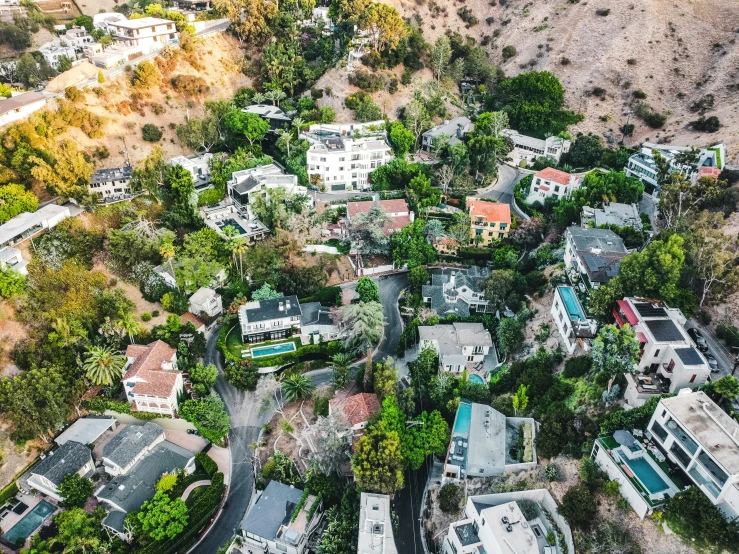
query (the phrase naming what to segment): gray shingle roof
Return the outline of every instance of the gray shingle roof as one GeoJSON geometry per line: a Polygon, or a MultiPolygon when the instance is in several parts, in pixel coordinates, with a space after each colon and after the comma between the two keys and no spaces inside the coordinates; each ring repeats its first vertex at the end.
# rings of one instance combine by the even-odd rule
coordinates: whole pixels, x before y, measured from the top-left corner
{"type": "Polygon", "coordinates": [[[579,251],[589,251],[593,249],[599,249],[602,253],[615,252],[619,252],[626,253],[627,251],[622,239],[615,233],[608,229],[582,228],[578,226],[570,226],[567,231],[572,237],[575,245],[575,249],[579,251]]]}
{"type": "Polygon", "coordinates": [[[467,269],[451,268],[431,269],[431,285],[423,285],[422,290],[422,297],[431,299],[431,307],[441,317],[452,314],[465,317],[470,315],[469,305],[465,301],[453,302],[446,302],[443,286],[449,283],[453,272],[455,279],[455,291],[465,286],[478,293],[482,292],[482,283],[490,274],[490,269],[474,266],[467,269]]]}
{"type": "Polygon", "coordinates": [[[251,323],[270,320],[287,317],[302,316],[301,309],[297,296],[288,296],[279,298],[251,302],[243,306],[239,309],[240,315],[244,313],[248,322],[251,323]],[[286,307],[289,302],[289,308],[286,307]]]}
{"type": "Polygon", "coordinates": [[[68,441],[51,453],[43,460],[30,470],[31,474],[41,475],[56,485],[59,485],[67,475],[77,473],[88,463],[92,461],[92,457],[90,449],[86,445],[73,441],[68,441]]]}
{"type": "Polygon", "coordinates": [[[103,457],[108,459],[121,468],[125,467],[134,460],[141,451],[151,446],[158,438],[164,434],[164,429],[152,422],[148,422],[142,425],[129,424],[110,440],[103,448],[103,457]]]}
{"type": "Polygon", "coordinates": [[[289,523],[295,507],[299,502],[302,496],[302,490],[271,480],[268,485],[242,521],[239,527],[244,531],[269,540],[274,540],[281,526],[289,523]]]}

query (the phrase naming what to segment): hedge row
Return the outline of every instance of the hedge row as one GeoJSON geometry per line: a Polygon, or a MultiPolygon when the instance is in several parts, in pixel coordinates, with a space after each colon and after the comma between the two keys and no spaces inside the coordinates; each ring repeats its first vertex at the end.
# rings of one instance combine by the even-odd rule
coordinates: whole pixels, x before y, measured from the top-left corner
{"type": "Polygon", "coordinates": [[[152,413],[148,412],[132,411],[130,403],[123,401],[117,401],[101,397],[94,397],[82,403],[84,408],[90,412],[101,414],[108,410],[123,414],[131,415],[138,419],[147,421],[159,418],[172,418],[169,415],[152,413]]]}
{"type": "Polygon", "coordinates": [[[325,287],[321,289],[315,294],[304,298],[300,298],[299,302],[303,304],[311,302],[319,302],[324,306],[332,306],[336,307],[341,305],[342,299],[342,291],[341,287],[335,286],[330,287],[325,287]]]}
{"type": "Polygon", "coordinates": [[[207,475],[211,478],[218,472],[218,467],[216,462],[207,454],[203,452],[199,452],[195,454],[196,462],[200,465],[207,475]]]}
{"type": "Polygon", "coordinates": [[[305,345],[298,347],[296,351],[278,355],[255,358],[250,358],[255,367],[271,367],[282,366],[303,361],[308,361],[324,359],[328,359],[341,351],[341,345],[340,341],[333,341],[326,343],[305,345]]]}
{"type": "Polygon", "coordinates": [[[0,491],[0,505],[4,504],[6,501],[18,493],[18,488],[15,481],[0,491]]]}

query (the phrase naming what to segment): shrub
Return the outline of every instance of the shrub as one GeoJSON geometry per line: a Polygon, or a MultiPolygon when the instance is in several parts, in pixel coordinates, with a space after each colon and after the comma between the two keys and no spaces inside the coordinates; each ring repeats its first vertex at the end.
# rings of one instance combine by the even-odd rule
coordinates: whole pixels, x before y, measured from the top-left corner
{"type": "Polygon", "coordinates": [[[699,131],[712,133],[717,131],[721,128],[720,120],[715,116],[711,116],[707,118],[702,116],[697,120],[691,121],[691,125],[695,130],[699,131]]]}
{"type": "Polygon", "coordinates": [[[65,88],[65,97],[72,102],[75,103],[80,100],[84,99],[84,94],[78,89],[74,85],[69,87],[65,88]]]}
{"type": "Polygon", "coordinates": [[[666,123],[667,116],[653,111],[649,105],[643,102],[641,102],[636,106],[635,111],[636,116],[643,120],[648,126],[656,129],[661,127],[666,123]]]}
{"type": "Polygon", "coordinates": [[[595,13],[596,13],[596,15],[604,17],[609,15],[611,11],[610,9],[597,9],[595,13]]]}
{"type": "Polygon", "coordinates": [[[162,139],[163,133],[155,124],[148,123],[143,126],[142,131],[142,136],[145,141],[152,142],[157,142],[162,139]]]}
{"type": "Polygon", "coordinates": [[[466,23],[466,27],[469,28],[477,24],[478,24],[479,20],[475,17],[473,13],[470,9],[465,7],[466,8],[461,8],[457,10],[458,16],[466,23]]]}
{"type": "Polygon", "coordinates": [[[515,47],[511,45],[507,45],[509,46],[505,46],[502,50],[502,57],[504,61],[506,61],[516,56],[517,52],[515,47]]]}
{"type": "Polygon", "coordinates": [[[147,89],[154,86],[158,86],[161,80],[161,75],[155,65],[149,61],[142,62],[134,69],[132,81],[135,87],[143,89],[147,89]]]}
{"type": "Polygon", "coordinates": [[[399,82],[397,78],[392,78],[389,83],[388,90],[389,94],[393,94],[397,92],[399,87],[399,82]]]}
{"type": "Polygon", "coordinates": [[[647,98],[647,94],[643,91],[639,89],[640,90],[636,90],[632,91],[632,94],[635,98],[640,99],[645,99],[647,98]]]}
{"type": "Polygon", "coordinates": [[[160,313],[158,310],[153,310],[152,313],[152,317],[159,317],[160,313]]]}
{"type": "Polygon", "coordinates": [[[565,66],[570,65],[571,62],[569,58],[565,57],[563,57],[560,62],[561,64],[565,66]]]}
{"type": "Polygon", "coordinates": [[[209,87],[204,79],[200,76],[184,75],[180,74],[173,77],[170,81],[173,89],[186,95],[193,96],[199,96],[209,92],[209,87]]]}
{"type": "Polygon", "coordinates": [[[720,509],[713,505],[703,492],[695,486],[691,486],[668,501],[665,512],[665,519],[671,530],[688,543],[695,545],[696,549],[702,551],[725,551],[736,552],[739,541],[739,522],[735,519],[728,521],[720,509]]]}
{"type": "Polygon", "coordinates": [[[224,371],[224,376],[227,381],[236,388],[240,390],[255,390],[259,378],[258,367],[250,360],[242,360],[236,361],[232,360],[227,362],[224,371]]]}
{"type": "Polygon", "coordinates": [[[143,312],[140,316],[141,320],[145,322],[147,322],[151,320],[152,318],[151,314],[148,312],[143,312]]]}
{"type": "Polygon", "coordinates": [[[349,75],[349,83],[363,90],[371,93],[379,91],[383,89],[385,84],[385,79],[381,75],[375,74],[363,70],[359,70],[349,75]]]}
{"type": "Polygon", "coordinates": [[[166,112],[166,108],[161,104],[157,103],[152,103],[150,107],[151,107],[152,112],[156,115],[161,115],[165,113],[166,112]]]}
{"type": "Polygon", "coordinates": [[[545,466],[544,471],[546,477],[549,482],[553,482],[556,481],[559,475],[559,471],[556,465],[550,463],[545,466]]]}
{"type": "Polygon", "coordinates": [[[594,496],[585,485],[577,485],[568,489],[566,493],[563,495],[561,504],[558,509],[558,512],[567,519],[571,526],[588,529],[593,521],[593,516],[596,512],[597,508],[594,496]]]}
{"type": "Polygon", "coordinates": [[[627,58],[627,64],[630,65],[636,65],[637,63],[637,59],[633,58],[629,58],[628,60],[627,58]]]}
{"type": "Polygon", "coordinates": [[[314,401],[314,405],[313,412],[315,416],[320,416],[327,417],[329,413],[329,399],[324,397],[320,397],[314,401]]]}
{"type": "Polygon", "coordinates": [[[215,461],[207,454],[203,452],[197,452],[195,456],[196,461],[207,475],[211,478],[218,472],[218,467],[215,461]]]}
{"type": "Polygon", "coordinates": [[[324,95],[324,90],[313,87],[310,91],[311,97],[314,101],[319,99],[323,97],[324,95]]]}
{"type": "Polygon", "coordinates": [[[452,483],[447,483],[440,488],[439,495],[439,504],[442,511],[446,513],[457,513],[459,510],[461,497],[460,492],[460,488],[456,485],[452,483]]]}
{"type": "Polygon", "coordinates": [[[189,309],[189,302],[187,296],[182,293],[181,291],[171,290],[161,297],[161,302],[164,309],[168,312],[180,315],[184,314],[189,309]]]}
{"type": "Polygon", "coordinates": [[[739,329],[733,325],[725,324],[718,324],[716,331],[717,336],[721,339],[730,347],[739,347],[739,329]]]}
{"type": "Polygon", "coordinates": [[[401,83],[406,86],[412,83],[412,72],[410,69],[406,68],[403,72],[401,76],[401,83]]]}
{"type": "Polygon", "coordinates": [[[198,206],[205,206],[218,203],[225,197],[225,191],[213,188],[212,189],[208,189],[199,193],[198,198],[198,206]]]}
{"type": "Polygon", "coordinates": [[[565,378],[577,378],[585,376],[590,370],[592,366],[592,358],[589,356],[578,356],[576,357],[568,358],[565,363],[565,367],[562,376],[565,378]]]}

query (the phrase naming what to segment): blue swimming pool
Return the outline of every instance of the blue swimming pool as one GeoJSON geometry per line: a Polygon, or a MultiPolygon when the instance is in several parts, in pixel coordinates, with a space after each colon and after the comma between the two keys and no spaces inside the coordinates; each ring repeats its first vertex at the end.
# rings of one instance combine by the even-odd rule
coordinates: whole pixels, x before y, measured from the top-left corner
{"type": "Polygon", "coordinates": [[[297,346],[292,342],[287,342],[278,344],[255,348],[252,348],[251,352],[253,358],[271,356],[295,351],[297,346]]]}
{"type": "Polygon", "coordinates": [[[650,494],[657,494],[665,491],[670,488],[645,458],[638,458],[631,460],[622,455],[622,459],[632,471],[640,482],[646,487],[650,494]]]}
{"type": "Polygon", "coordinates": [[[453,434],[455,436],[467,436],[469,432],[471,417],[471,411],[472,407],[470,403],[466,402],[461,402],[458,409],[454,425],[453,434]]]}
{"type": "Polygon", "coordinates": [[[35,506],[2,537],[5,543],[15,545],[18,539],[25,539],[32,535],[36,529],[37,529],[56,511],[56,507],[49,503],[43,500],[35,506]]]}
{"type": "Polygon", "coordinates": [[[585,320],[586,318],[581,307],[580,306],[573,288],[568,286],[558,286],[557,289],[564,303],[566,309],[572,320],[585,320]]]}
{"type": "Polygon", "coordinates": [[[241,236],[247,233],[242,226],[233,219],[229,218],[230,219],[224,219],[216,222],[217,226],[222,230],[229,226],[234,228],[241,236]]]}

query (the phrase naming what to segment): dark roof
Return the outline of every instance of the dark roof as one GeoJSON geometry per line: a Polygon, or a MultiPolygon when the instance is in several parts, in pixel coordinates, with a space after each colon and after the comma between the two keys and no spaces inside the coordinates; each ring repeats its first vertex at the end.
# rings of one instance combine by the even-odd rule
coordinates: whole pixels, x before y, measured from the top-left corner
{"type": "Polygon", "coordinates": [[[124,524],[127,513],[119,510],[112,510],[106,515],[102,521],[103,525],[110,528],[122,533],[125,532],[125,528],[124,524]]]}
{"type": "Polygon", "coordinates": [[[431,297],[431,308],[441,316],[453,314],[465,317],[470,315],[469,305],[463,301],[448,303],[445,299],[443,288],[445,284],[449,283],[453,273],[455,280],[455,291],[465,286],[478,293],[482,292],[482,283],[490,274],[490,269],[474,266],[468,269],[451,268],[431,269],[431,285],[423,285],[422,290],[422,297],[431,297]]]}
{"type": "Polygon", "coordinates": [[[577,226],[571,226],[566,230],[571,236],[575,245],[575,249],[579,251],[598,249],[603,253],[612,252],[619,252],[626,253],[627,251],[622,239],[614,232],[608,229],[584,228],[577,226]]]}
{"type": "Polygon", "coordinates": [[[152,422],[148,422],[142,425],[129,424],[117,434],[104,446],[102,451],[103,457],[108,459],[121,468],[125,467],[134,460],[141,451],[151,446],[158,438],[164,434],[164,429],[152,422]]]}
{"type": "Polygon", "coordinates": [[[92,461],[91,451],[87,446],[75,441],[68,441],[56,450],[52,452],[43,460],[31,469],[30,473],[42,476],[49,480],[55,485],[59,485],[67,475],[77,473],[88,463],[92,461]]]}
{"type": "Polygon", "coordinates": [[[662,320],[647,320],[644,322],[656,340],[660,342],[666,342],[682,340],[684,337],[673,321],[669,319],[662,320]]]}
{"type": "Polygon", "coordinates": [[[260,181],[253,176],[250,176],[242,182],[237,184],[232,187],[231,189],[240,194],[246,193],[250,191],[259,185],[260,181]]]}
{"type": "Polygon", "coordinates": [[[465,523],[467,524],[459,525],[455,526],[454,528],[458,538],[463,547],[478,543],[481,541],[474,526],[472,523],[465,523]]]}
{"type": "Polygon", "coordinates": [[[702,365],[705,363],[702,357],[697,350],[693,347],[686,347],[684,348],[676,348],[674,349],[676,353],[683,363],[684,364],[689,366],[696,365],[702,365]]]}
{"type": "Polygon", "coordinates": [[[330,308],[324,307],[318,302],[302,303],[300,306],[302,312],[301,321],[301,325],[335,325],[330,315],[330,308]]]}
{"type": "Polygon", "coordinates": [[[302,490],[274,481],[270,482],[240,524],[240,528],[244,531],[269,540],[275,540],[281,526],[289,524],[295,507],[299,502],[302,496],[302,490]]]}
{"type": "Polygon", "coordinates": [[[621,259],[627,255],[624,253],[615,254],[611,253],[603,255],[596,254],[589,252],[578,252],[584,262],[588,276],[591,282],[604,283],[608,281],[617,275],[619,271],[621,259]]]}
{"type": "Polygon", "coordinates": [[[129,166],[122,166],[122,167],[103,169],[99,170],[92,176],[91,181],[92,184],[107,182],[114,180],[130,180],[132,176],[132,168],[129,166]]]}
{"type": "Polygon", "coordinates": [[[635,302],[634,307],[640,316],[644,318],[658,317],[663,318],[668,317],[667,311],[663,307],[654,305],[650,303],[644,302],[635,302]]]}
{"type": "Polygon", "coordinates": [[[126,512],[130,512],[139,509],[144,503],[155,495],[157,483],[164,474],[184,469],[194,453],[166,440],[159,444],[149,453],[136,463],[132,469],[125,475],[113,478],[96,496],[100,501],[107,501],[117,506],[126,512]]]}
{"type": "Polygon", "coordinates": [[[301,308],[297,296],[288,296],[279,298],[251,302],[241,307],[247,318],[249,323],[272,320],[279,318],[298,316],[302,315],[301,308]],[[289,308],[286,307],[289,302],[289,308]]]}
{"type": "Polygon", "coordinates": [[[48,99],[43,93],[33,91],[35,92],[28,92],[16,95],[6,99],[0,100],[0,115],[10,112],[18,108],[20,108],[39,101],[47,101],[48,99]]]}

